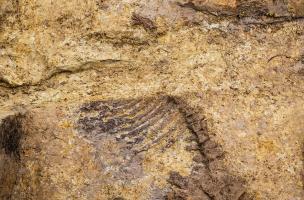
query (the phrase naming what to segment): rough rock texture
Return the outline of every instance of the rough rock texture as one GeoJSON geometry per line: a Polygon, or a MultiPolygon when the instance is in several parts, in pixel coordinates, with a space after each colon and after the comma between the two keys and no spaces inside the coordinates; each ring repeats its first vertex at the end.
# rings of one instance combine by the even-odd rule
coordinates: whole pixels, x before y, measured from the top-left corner
{"type": "Polygon", "coordinates": [[[22,116],[16,115],[9,116],[3,120],[1,129],[2,149],[3,162],[1,180],[6,183],[4,188],[0,189],[3,199],[113,199],[117,198],[132,199],[239,199],[246,195],[244,180],[231,174],[225,167],[223,161],[224,153],[220,146],[210,138],[204,118],[199,117],[198,113],[189,108],[181,101],[172,97],[162,96],[164,97],[141,99],[129,99],[88,102],[82,105],[74,104],[67,107],[63,106],[49,105],[29,111],[22,116]]]}
{"type": "Polygon", "coordinates": [[[60,0],[0,0],[0,195],[1,199],[237,199],[302,200],[304,195],[303,187],[304,110],[304,0],[295,0],[256,1],[252,0],[125,0],[121,1],[107,0],[64,1],[60,0]]]}

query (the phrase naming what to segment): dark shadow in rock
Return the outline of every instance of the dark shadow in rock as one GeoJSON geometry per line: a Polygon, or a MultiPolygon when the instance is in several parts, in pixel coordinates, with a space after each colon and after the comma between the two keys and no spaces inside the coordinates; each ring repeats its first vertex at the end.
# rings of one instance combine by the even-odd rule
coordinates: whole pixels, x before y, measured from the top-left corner
{"type": "Polygon", "coordinates": [[[22,126],[21,124],[22,116],[18,114],[16,115],[11,115],[3,119],[0,123],[0,199],[10,199],[12,194],[13,189],[17,179],[20,163],[19,164],[20,154],[20,140],[22,136],[22,126]]]}
{"type": "Polygon", "coordinates": [[[20,156],[20,140],[22,135],[21,116],[22,115],[11,115],[13,116],[9,116],[2,120],[0,127],[0,148],[4,150],[6,154],[19,158],[20,156]]]}

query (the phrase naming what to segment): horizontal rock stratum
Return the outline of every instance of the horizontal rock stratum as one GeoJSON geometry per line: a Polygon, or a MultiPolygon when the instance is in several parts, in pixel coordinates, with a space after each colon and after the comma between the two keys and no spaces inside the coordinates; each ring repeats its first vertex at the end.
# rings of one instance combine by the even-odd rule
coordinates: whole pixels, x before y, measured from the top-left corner
{"type": "Polygon", "coordinates": [[[99,200],[259,200],[302,200],[304,195],[304,168],[303,164],[304,134],[304,0],[296,0],[125,0],[121,1],[109,0],[51,0],[0,0],[0,200],[41,200],[86,199],[99,200]]]}
{"type": "Polygon", "coordinates": [[[240,17],[255,17],[260,16],[281,17],[303,17],[304,13],[304,5],[303,1],[295,0],[283,1],[285,0],[210,0],[184,0],[186,1],[180,0],[181,5],[192,7],[194,9],[199,11],[203,11],[212,13],[216,15],[234,15],[240,17]]]}

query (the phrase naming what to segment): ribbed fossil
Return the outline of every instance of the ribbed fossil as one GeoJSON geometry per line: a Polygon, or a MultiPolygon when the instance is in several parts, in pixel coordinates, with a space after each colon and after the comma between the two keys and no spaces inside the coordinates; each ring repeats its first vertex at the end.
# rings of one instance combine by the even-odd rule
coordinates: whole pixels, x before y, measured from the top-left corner
{"type": "Polygon", "coordinates": [[[184,103],[178,99],[172,97],[164,96],[159,98],[152,98],[128,100],[102,101],[95,101],[84,104],[80,109],[80,118],[78,121],[78,128],[80,133],[86,138],[93,142],[97,147],[97,158],[102,157],[100,164],[106,168],[115,168],[111,172],[115,179],[129,181],[142,178],[144,175],[141,168],[145,151],[151,149],[156,153],[161,154],[169,150],[172,145],[179,140],[187,140],[188,145],[185,150],[192,152],[195,155],[193,159],[191,175],[186,177],[182,176],[177,172],[171,170],[168,181],[171,185],[171,191],[165,195],[167,199],[237,199],[248,198],[245,193],[242,180],[232,176],[217,162],[223,159],[224,153],[219,145],[210,139],[207,130],[206,121],[204,118],[200,118],[196,111],[190,108],[184,103]],[[107,148],[113,141],[120,147],[113,152],[109,152],[107,148]],[[182,137],[187,131],[191,133],[186,139],[182,137]],[[108,159],[113,160],[117,159],[115,164],[107,162],[108,159]],[[161,148],[161,152],[156,150],[161,148]]]}
{"type": "Polygon", "coordinates": [[[85,104],[80,110],[87,115],[79,119],[80,128],[86,137],[95,140],[109,136],[114,137],[118,141],[125,141],[128,147],[133,149],[137,153],[146,150],[155,144],[160,140],[173,134],[172,132],[178,130],[180,122],[180,117],[178,107],[173,100],[167,97],[162,97],[164,98],[156,99],[122,100],[118,101],[97,101],[85,104]]]}

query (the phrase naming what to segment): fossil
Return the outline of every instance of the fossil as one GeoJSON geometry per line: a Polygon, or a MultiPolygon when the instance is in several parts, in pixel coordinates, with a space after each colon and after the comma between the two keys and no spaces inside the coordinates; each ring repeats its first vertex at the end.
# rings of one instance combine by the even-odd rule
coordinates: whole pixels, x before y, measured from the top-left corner
{"type": "Polygon", "coordinates": [[[81,135],[91,141],[96,147],[98,152],[96,158],[103,158],[98,160],[105,169],[119,169],[110,171],[117,181],[119,180],[130,181],[137,179],[143,179],[144,176],[148,176],[142,168],[146,151],[153,152],[161,157],[166,151],[173,152],[172,146],[182,139],[187,145],[185,149],[193,154],[192,169],[190,175],[186,176],[182,176],[177,172],[173,170],[168,172],[168,182],[171,186],[166,189],[168,193],[163,192],[163,198],[172,199],[242,199],[246,195],[244,187],[244,182],[240,179],[229,174],[224,168],[220,162],[224,157],[224,153],[219,145],[209,137],[207,128],[206,119],[199,117],[198,112],[191,108],[185,103],[177,98],[166,96],[155,98],[138,99],[128,100],[98,101],[85,103],[80,109],[80,117],[78,121],[78,129],[81,135]],[[109,143],[116,144],[113,146],[120,147],[114,151],[108,149],[109,143]],[[106,161],[108,160],[116,160],[115,164],[106,161]]]}

